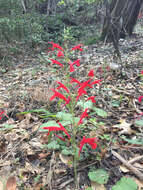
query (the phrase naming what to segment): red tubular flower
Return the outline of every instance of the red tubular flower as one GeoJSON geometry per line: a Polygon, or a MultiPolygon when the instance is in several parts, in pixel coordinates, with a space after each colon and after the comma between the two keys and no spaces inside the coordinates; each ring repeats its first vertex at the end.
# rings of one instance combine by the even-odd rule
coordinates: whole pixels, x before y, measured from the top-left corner
{"type": "Polygon", "coordinates": [[[57,97],[64,100],[66,102],[68,102],[68,100],[64,95],[53,89],[51,89],[55,94],[50,98],[50,102],[51,101],[55,98],[57,97]]]}
{"type": "Polygon", "coordinates": [[[52,44],[52,48],[50,49],[55,50],[55,48],[60,49],[58,50],[64,51],[64,50],[60,45],[53,42],[47,42],[51,44],[52,44]]]}
{"type": "Polygon", "coordinates": [[[78,59],[72,63],[71,61],[68,62],[70,66],[70,72],[76,71],[75,70],[74,65],[79,66],[80,66],[80,60],[78,59]]]}
{"type": "Polygon", "coordinates": [[[76,100],[77,102],[80,97],[81,96],[84,94],[88,94],[87,93],[86,91],[82,89],[82,90],[78,92],[78,94],[76,98],[76,100]]]}
{"type": "Polygon", "coordinates": [[[74,64],[72,65],[76,64],[76,66],[80,66],[80,59],[78,59],[72,63],[74,64]]]}
{"type": "Polygon", "coordinates": [[[62,106],[65,106],[70,103],[71,99],[72,98],[68,97],[66,103],[62,106]]]}
{"type": "Polygon", "coordinates": [[[65,141],[65,138],[64,138],[60,136],[55,134],[55,136],[63,141],[65,141]]]}
{"type": "Polygon", "coordinates": [[[72,82],[79,84],[80,86],[80,83],[77,79],[70,77],[71,80],[70,83],[74,83],[72,82]]]}
{"type": "Polygon", "coordinates": [[[56,64],[62,67],[63,67],[63,64],[56,60],[50,59],[54,65],[55,64],[56,64]]]}
{"type": "Polygon", "coordinates": [[[87,107],[84,112],[82,114],[78,123],[78,125],[82,124],[82,120],[86,117],[88,117],[87,111],[88,109],[87,107]]]}
{"type": "Polygon", "coordinates": [[[72,62],[70,61],[68,62],[70,66],[70,72],[74,72],[75,70],[75,69],[72,62]]]}
{"type": "Polygon", "coordinates": [[[95,96],[92,96],[88,98],[87,101],[90,100],[94,103],[96,103],[95,96]]]}
{"type": "Polygon", "coordinates": [[[68,93],[69,93],[69,89],[62,83],[58,81],[56,81],[60,86],[55,89],[59,89],[62,88],[68,93]]]}
{"type": "Polygon", "coordinates": [[[141,75],[143,75],[143,69],[141,72],[141,75]]]}
{"type": "Polygon", "coordinates": [[[43,127],[43,129],[49,130],[49,134],[51,131],[62,131],[67,135],[69,139],[71,138],[69,134],[65,128],[63,127],[61,123],[58,123],[60,127],[54,126],[47,127],[43,127]]]}
{"type": "MultiPolygon", "coordinates": [[[[5,111],[2,111],[0,114],[1,116],[3,113],[4,115],[5,111]]],[[[3,118],[0,116],[0,120],[3,118]]]]}
{"type": "Polygon", "coordinates": [[[64,55],[62,51],[58,51],[57,56],[58,57],[64,57],[64,55]]]}
{"type": "Polygon", "coordinates": [[[80,83],[80,88],[78,89],[78,93],[79,93],[85,89],[87,87],[92,88],[91,84],[89,82],[92,80],[90,79],[82,83],[80,83]]]}
{"type": "Polygon", "coordinates": [[[78,44],[78,45],[73,47],[71,50],[77,50],[82,51],[84,50],[80,47],[84,45],[82,44],[78,44]]]}
{"type": "Polygon", "coordinates": [[[88,74],[89,77],[94,77],[94,70],[90,70],[88,74]]]}
{"type": "Polygon", "coordinates": [[[99,83],[103,80],[96,80],[92,82],[91,85],[97,84],[102,85],[99,83]]]}
{"type": "Polygon", "coordinates": [[[143,96],[139,96],[138,99],[139,102],[142,102],[143,96]]]}
{"type": "Polygon", "coordinates": [[[92,149],[96,149],[97,147],[97,143],[96,145],[97,139],[95,138],[87,138],[86,140],[85,135],[80,143],[79,154],[80,157],[80,154],[84,145],[85,144],[89,144],[90,145],[92,149]]]}

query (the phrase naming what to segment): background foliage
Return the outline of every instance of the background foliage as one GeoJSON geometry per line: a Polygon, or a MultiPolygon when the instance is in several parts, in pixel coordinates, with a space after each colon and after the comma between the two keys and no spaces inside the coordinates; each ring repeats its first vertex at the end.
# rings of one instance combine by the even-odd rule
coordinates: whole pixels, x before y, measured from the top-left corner
{"type": "Polygon", "coordinates": [[[1,0],[0,3],[1,10],[0,11],[0,42],[4,42],[19,41],[28,43],[32,46],[38,43],[46,42],[50,40],[62,42],[64,41],[63,35],[68,35],[69,39],[72,41],[78,40],[82,40],[86,44],[94,43],[97,39],[99,35],[99,29],[101,24],[102,12],[102,7],[103,3],[102,0],[35,0],[37,1],[29,0],[1,0]]]}

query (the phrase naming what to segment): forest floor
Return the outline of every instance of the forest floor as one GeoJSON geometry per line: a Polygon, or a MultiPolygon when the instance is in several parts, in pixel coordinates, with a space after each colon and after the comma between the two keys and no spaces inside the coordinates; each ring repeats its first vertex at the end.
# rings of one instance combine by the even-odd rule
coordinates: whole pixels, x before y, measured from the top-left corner
{"type": "MultiPolygon", "coordinates": [[[[143,120],[143,102],[138,102],[138,97],[143,96],[143,78],[140,73],[143,69],[143,36],[139,35],[134,35],[131,39],[120,40],[121,61],[113,56],[114,51],[111,44],[106,44],[100,43],[86,47],[84,52],[77,54],[77,58],[81,58],[81,64],[79,73],[82,80],[85,76],[84,69],[88,71],[92,69],[95,71],[97,79],[102,79],[102,85],[95,87],[91,94],[96,95],[96,107],[103,109],[108,113],[106,118],[95,115],[91,116],[96,118],[98,122],[102,122],[102,126],[94,132],[96,137],[102,142],[102,147],[97,147],[99,152],[95,151],[91,152],[88,158],[83,158],[79,163],[77,168],[79,181],[79,190],[85,190],[92,185],[92,189],[103,190],[109,190],[123,176],[132,178],[137,184],[139,189],[143,189],[143,133],[143,121],[138,126],[137,121],[143,120]],[[109,177],[108,182],[99,186],[88,179],[88,173],[91,168],[107,170],[109,177]]],[[[49,89],[52,85],[51,80],[56,76],[50,69],[50,65],[43,61],[40,53],[25,54],[23,49],[19,55],[12,55],[13,59],[10,69],[0,69],[0,112],[5,111],[1,116],[0,125],[0,189],[4,188],[4,184],[11,185],[15,189],[15,183],[17,183],[17,189],[22,190],[46,190],[50,189],[55,190],[61,189],[66,190],[74,190],[74,183],[73,168],[69,163],[70,157],[65,157],[57,150],[50,150],[46,148],[47,138],[38,131],[39,127],[48,120],[40,118],[40,114],[35,112],[28,112],[24,114],[17,114],[26,111],[39,109],[54,110],[53,105],[49,100],[52,94],[49,89]]]]}

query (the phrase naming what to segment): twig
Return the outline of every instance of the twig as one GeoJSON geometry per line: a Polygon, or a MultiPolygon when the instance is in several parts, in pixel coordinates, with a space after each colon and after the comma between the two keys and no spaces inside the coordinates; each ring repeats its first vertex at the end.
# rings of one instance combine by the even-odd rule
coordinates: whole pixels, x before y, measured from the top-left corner
{"type": "Polygon", "coordinates": [[[129,169],[141,180],[143,180],[143,174],[135,168],[128,162],[116,152],[112,150],[112,154],[116,157],[129,169]]]}
{"type": "Polygon", "coordinates": [[[62,189],[70,183],[74,181],[74,178],[70,179],[68,181],[64,182],[58,187],[56,188],[61,189],[62,189]]]}
{"type": "Polygon", "coordinates": [[[129,161],[128,162],[129,164],[133,164],[133,163],[142,159],[143,159],[143,155],[136,157],[132,159],[129,161]]]}

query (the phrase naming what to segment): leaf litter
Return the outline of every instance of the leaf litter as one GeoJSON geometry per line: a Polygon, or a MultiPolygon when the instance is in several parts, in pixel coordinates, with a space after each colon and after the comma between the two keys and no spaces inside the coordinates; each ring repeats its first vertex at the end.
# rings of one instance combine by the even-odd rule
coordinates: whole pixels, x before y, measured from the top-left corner
{"type": "MultiPolygon", "coordinates": [[[[22,65],[16,64],[14,69],[9,70],[0,77],[0,111],[5,110],[8,117],[4,116],[0,121],[0,153],[1,157],[0,166],[0,176],[6,175],[5,183],[0,179],[0,184],[1,190],[5,184],[8,190],[23,189],[63,189],[74,189],[73,182],[74,181],[72,168],[70,165],[71,157],[66,157],[56,150],[52,151],[44,146],[47,141],[47,135],[39,134],[38,130],[43,121],[38,114],[33,112],[19,115],[18,112],[24,112],[28,110],[43,108],[48,110],[52,105],[54,113],[55,108],[48,99],[51,95],[49,89],[54,88],[55,83],[51,81],[55,78],[54,74],[50,71],[50,67],[46,64],[41,64],[37,58],[27,57],[26,55],[22,65]]],[[[89,152],[95,158],[81,161],[78,167],[80,189],[83,190],[91,186],[97,188],[95,184],[93,185],[88,178],[88,172],[91,167],[106,169],[110,174],[107,184],[101,185],[98,189],[109,189],[127,173],[133,176],[138,186],[138,190],[142,188],[142,181],[136,175],[136,171],[143,172],[142,167],[143,159],[136,160],[132,167],[135,167],[130,169],[130,159],[134,159],[136,155],[141,156],[143,152],[142,144],[131,143],[120,137],[125,136],[126,139],[134,140],[132,139],[142,138],[142,127],[136,125],[135,120],[142,119],[142,115],[138,115],[143,112],[143,104],[138,102],[138,97],[143,94],[142,83],[139,75],[142,69],[142,54],[143,40],[141,35],[134,38],[120,42],[120,47],[122,55],[122,63],[125,67],[121,68],[119,60],[114,59],[109,53],[113,53],[113,49],[108,45],[105,46],[101,43],[88,47],[83,58],[79,53],[78,58],[82,58],[83,68],[96,70],[97,78],[103,79],[102,88],[97,87],[91,91],[91,95],[98,97],[96,103],[98,108],[106,111],[108,115],[104,118],[96,113],[91,117],[96,117],[97,123],[102,121],[101,129],[97,129],[99,141],[104,138],[103,145],[105,148],[100,147],[102,151],[98,153],[89,152]],[[111,153],[112,148],[127,161],[121,164],[121,160],[111,153]],[[125,173],[123,168],[129,166],[125,173]],[[110,136],[110,141],[106,138],[110,136]],[[132,47],[136,47],[134,51],[132,47]],[[97,158],[99,156],[99,162],[97,158]]],[[[79,72],[81,79],[85,76],[84,69],[81,67],[79,72]]],[[[56,73],[56,78],[60,77],[61,73],[56,73]]],[[[90,133],[96,133],[96,131],[90,129],[90,133]]]]}

